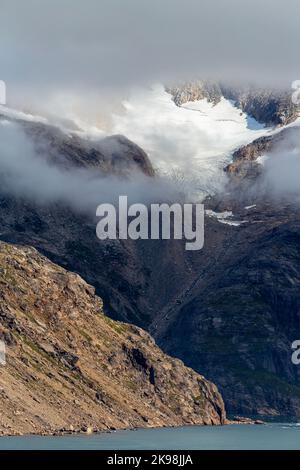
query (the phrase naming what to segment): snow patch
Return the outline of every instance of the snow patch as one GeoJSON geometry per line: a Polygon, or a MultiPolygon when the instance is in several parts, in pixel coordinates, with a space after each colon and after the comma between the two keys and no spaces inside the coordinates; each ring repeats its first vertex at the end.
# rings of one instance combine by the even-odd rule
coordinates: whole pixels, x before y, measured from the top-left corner
{"type": "Polygon", "coordinates": [[[227,219],[228,217],[232,217],[233,215],[232,211],[214,212],[216,211],[210,210],[205,210],[206,215],[210,216],[208,217],[213,217],[219,219],[227,219]]]}
{"type": "Polygon", "coordinates": [[[248,222],[245,220],[246,221],[229,220],[227,220],[234,216],[233,215],[232,211],[214,212],[216,211],[210,210],[205,210],[205,214],[210,217],[217,219],[219,223],[226,224],[232,226],[239,226],[242,224],[248,222]]]}
{"type": "Polygon", "coordinates": [[[232,226],[241,226],[239,225],[243,224],[248,222],[246,220],[240,221],[233,221],[232,219],[232,221],[221,219],[220,218],[219,222],[225,224],[232,226]]]}

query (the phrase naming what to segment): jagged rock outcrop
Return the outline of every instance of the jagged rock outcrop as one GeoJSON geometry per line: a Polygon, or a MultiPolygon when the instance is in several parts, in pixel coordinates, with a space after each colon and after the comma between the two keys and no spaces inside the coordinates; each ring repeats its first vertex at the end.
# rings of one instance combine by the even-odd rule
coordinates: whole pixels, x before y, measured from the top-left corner
{"type": "Polygon", "coordinates": [[[222,399],[215,386],[187,367],[179,360],[168,357],[157,347],[149,334],[134,326],[113,321],[103,314],[102,300],[94,295],[94,288],[84,282],[79,276],[53,264],[33,249],[0,243],[0,339],[6,343],[6,365],[0,366],[0,434],[69,432],[123,428],[193,424],[221,424],[225,422],[225,413],[222,399]]]}
{"type": "Polygon", "coordinates": [[[187,102],[193,101],[197,101],[206,98],[210,103],[217,104],[220,100],[222,96],[222,93],[219,85],[216,83],[208,81],[196,80],[198,81],[186,82],[184,83],[166,87],[166,91],[171,94],[176,105],[180,106],[187,102]]]}
{"type": "Polygon", "coordinates": [[[270,135],[261,137],[235,151],[232,156],[232,162],[226,167],[225,171],[233,178],[239,180],[247,178],[254,179],[261,174],[262,168],[257,162],[258,157],[267,156],[273,152],[281,151],[290,151],[297,148],[300,136],[300,128],[295,126],[295,127],[286,128],[277,133],[270,135]]]}

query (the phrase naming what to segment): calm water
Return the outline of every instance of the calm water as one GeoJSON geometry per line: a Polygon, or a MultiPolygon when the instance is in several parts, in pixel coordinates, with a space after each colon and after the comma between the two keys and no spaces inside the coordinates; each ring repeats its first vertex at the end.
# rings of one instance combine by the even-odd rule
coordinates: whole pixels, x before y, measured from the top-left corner
{"type": "Polygon", "coordinates": [[[224,449],[300,449],[300,422],[299,425],[295,424],[240,425],[232,425],[221,427],[191,427],[136,430],[138,431],[120,431],[87,436],[40,437],[36,436],[14,437],[0,437],[0,449],[54,449],[115,450],[129,449],[134,450],[149,449],[153,450],[166,449],[197,449],[201,450],[224,449]]]}

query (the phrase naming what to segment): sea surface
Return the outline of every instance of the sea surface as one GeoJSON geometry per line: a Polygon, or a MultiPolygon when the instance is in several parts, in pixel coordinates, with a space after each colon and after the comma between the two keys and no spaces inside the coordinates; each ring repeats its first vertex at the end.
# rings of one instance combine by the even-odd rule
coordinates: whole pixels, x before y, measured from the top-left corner
{"type": "Polygon", "coordinates": [[[0,437],[0,450],[32,450],[98,450],[158,450],[162,449],[203,450],[224,450],[228,449],[239,450],[251,449],[256,450],[278,449],[276,450],[300,449],[300,424],[273,423],[264,425],[243,425],[213,426],[190,426],[178,428],[145,429],[130,431],[130,430],[96,434],[87,436],[83,435],[53,436],[49,437],[35,436],[11,437],[0,437]]]}

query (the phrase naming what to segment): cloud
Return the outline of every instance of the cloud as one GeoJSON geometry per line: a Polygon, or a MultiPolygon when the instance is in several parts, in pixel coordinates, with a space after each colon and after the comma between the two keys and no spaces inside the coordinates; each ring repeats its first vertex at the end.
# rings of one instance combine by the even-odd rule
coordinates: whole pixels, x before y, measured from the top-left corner
{"type": "Polygon", "coordinates": [[[7,194],[28,199],[37,204],[63,203],[76,210],[83,211],[90,214],[95,214],[96,208],[100,203],[112,203],[117,204],[119,195],[127,195],[130,202],[147,203],[157,201],[161,198],[166,200],[174,198],[178,200],[178,189],[170,179],[147,177],[140,173],[132,171],[129,178],[121,179],[113,175],[104,177],[99,170],[95,170],[72,168],[64,169],[53,165],[47,161],[47,147],[44,154],[36,152],[33,144],[20,125],[9,121],[1,121],[0,126],[0,140],[1,144],[0,159],[0,169],[1,193],[7,194]]]}
{"type": "Polygon", "coordinates": [[[89,0],[75,2],[71,0],[25,0],[1,0],[0,37],[0,58],[2,79],[8,83],[8,100],[15,101],[27,98],[39,97],[39,102],[52,94],[74,90],[78,94],[89,95],[93,92],[121,89],[129,86],[157,81],[162,82],[195,76],[240,80],[256,80],[262,83],[289,87],[291,82],[300,77],[298,63],[300,36],[299,20],[300,6],[298,0],[243,0],[150,0],[89,0]]]}
{"type": "Polygon", "coordinates": [[[296,131],[283,140],[276,150],[269,155],[264,164],[264,180],[265,186],[274,196],[289,196],[293,202],[295,197],[299,202],[300,192],[299,178],[300,170],[300,138],[299,129],[294,129],[296,131]]]}

